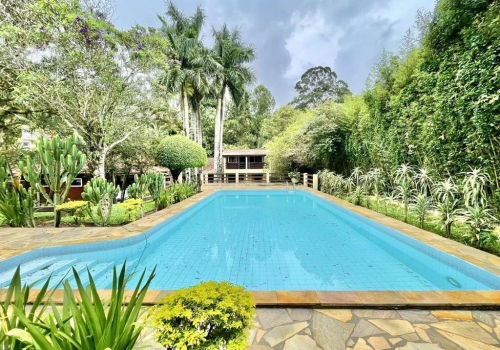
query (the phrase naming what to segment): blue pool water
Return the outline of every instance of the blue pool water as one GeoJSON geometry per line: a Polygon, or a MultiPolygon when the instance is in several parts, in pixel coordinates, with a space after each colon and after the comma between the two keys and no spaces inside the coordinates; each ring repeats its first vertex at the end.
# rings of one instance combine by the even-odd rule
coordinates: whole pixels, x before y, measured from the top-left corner
{"type": "MultiPolygon", "coordinates": [[[[263,190],[259,191],[219,191],[173,218],[138,236],[117,241],[40,249],[0,263],[0,286],[8,285],[14,267],[22,261],[23,281],[30,283],[42,280],[52,273],[54,282],[63,278],[72,266],[83,272],[88,265],[100,289],[110,288],[112,267],[127,260],[128,271],[152,270],[157,265],[157,274],[150,288],[169,290],[190,286],[205,280],[228,281],[243,286],[250,290],[336,290],[341,291],[364,290],[479,290],[500,289],[500,278],[486,271],[333,204],[307,192],[263,190]]],[[[131,285],[140,277],[137,273],[131,280],[131,285]]]]}

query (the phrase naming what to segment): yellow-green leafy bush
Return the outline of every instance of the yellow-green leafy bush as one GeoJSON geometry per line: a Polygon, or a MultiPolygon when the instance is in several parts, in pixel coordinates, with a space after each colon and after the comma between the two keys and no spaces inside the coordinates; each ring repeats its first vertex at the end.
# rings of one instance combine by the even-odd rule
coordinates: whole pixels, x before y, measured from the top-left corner
{"type": "Polygon", "coordinates": [[[143,200],[141,199],[128,199],[118,205],[123,208],[127,211],[127,213],[130,221],[132,221],[136,220],[137,213],[140,212],[142,216],[142,206],[143,200]]]}
{"type": "Polygon", "coordinates": [[[234,350],[247,349],[247,338],[254,315],[254,301],[252,295],[242,287],[226,282],[216,282],[210,281],[188,288],[179,290],[163,299],[157,306],[152,309],[150,317],[157,331],[156,336],[157,341],[168,349],[192,349],[217,350],[221,349],[234,350]]]}
{"type": "Polygon", "coordinates": [[[83,220],[85,218],[85,214],[87,203],[86,201],[70,201],[62,204],[56,205],[55,210],[57,212],[65,212],[69,214],[73,217],[75,224],[79,225],[83,220]]]}

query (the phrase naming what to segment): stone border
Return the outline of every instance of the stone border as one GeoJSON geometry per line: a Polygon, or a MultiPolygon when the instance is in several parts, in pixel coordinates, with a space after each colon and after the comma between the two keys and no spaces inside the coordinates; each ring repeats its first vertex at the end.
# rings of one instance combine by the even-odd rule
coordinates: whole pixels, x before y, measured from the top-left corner
{"type": "MultiPolygon", "coordinates": [[[[378,308],[397,309],[412,308],[435,309],[466,309],[480,308],[500,310],[500,291],[403,291],[352,291],[340,292],[330,291],[252,291],[257,306],[264,307],[350,308],[378,308]]],[[[2,242],[0,242],[0,261],[34,249],[48,246],[113,240],[137,235],[157,225],[221,189],[247,190],[266,189],[264,186],[212,186],[205,187],[202,192],[168,208],[121,227],[103,228],[70,228],[2,229],[2,242]]],[[[500,275],[500,257],[464,245],[375,212],[352,204],[332,196],[300,186],[297,190],[304,190],[395,230],[445,252],[467,261],[496,275],[500,275]]],[[[150,290],[147,294],[143,305],[153,305],[173,291],[150,290]]],[[[53,295],[54,303],[62,303],[64,291],[56,290],[53,295]]],[[[102,290],[98,292],[102,298],[110,298],[110,290],[102,290]]],[[[5,298],[6,289],[0,289],[0,301],[5,298]]],[[[34,300],[37,291],[35,289],[30,296],[30,301],[34,300]]],[[[272,186],[273,189],[286,189],[282,186],[272,186]]],[[[128,296],[133,291],[127,291],[128,296]]]]}

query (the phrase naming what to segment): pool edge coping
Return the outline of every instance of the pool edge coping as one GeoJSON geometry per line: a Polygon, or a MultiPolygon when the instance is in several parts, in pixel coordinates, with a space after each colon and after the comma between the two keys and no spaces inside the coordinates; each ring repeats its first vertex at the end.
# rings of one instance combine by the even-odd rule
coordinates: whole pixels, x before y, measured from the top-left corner
{"type": "MultiPolygon", "coordinates": [[[[500,309],[500,289],[491,291],[251,291],[258,307],[298,307],[321,308],[384,308],[395,309],[408,308],[441,309],[468,309],[475,308],[500,309]]],[[[328,194],[305,187],[300,187],[296,190],[309,192],[334,204],[339,205],[360,215],[458,258],[466,261],[495,275],[500,275],[500,257],[476,249],[418,228],[363,207],[357,206],[328,194]]],[[[72,244],[83,244],[104,241],[110,241],[138,235],[163,222],[215,193],[224,190],[282,190],[287,189],[278,186],[268,187],[233,186],[229,187],[222,187],[210,186],[197,194],[164,210],[149,215],[136,221],[120,227],[102,228],[87,228],[88,231],[103,231],[103,229],[125,230],[125,236],[111,236],[107,235],[87,238],[97,238],[97,240],[83,240],[72,244]]],[[[164,297],[174,291],[158,290],[152,290],[147,292],[143,305],[154,305],[164,297]]],[[[30,249],[14,250],[10,256],[0,255],[1,261],[41,248],[55,246],[44,244],[30,249]]],[[[79,228],[39,229],[53,234],[57,231],[86,231],[79,228]]],[[[56,304],[62,303],[63,291],[56,290],[53,295],[53,299],[56,304]]],[[[110,290],[100,290],[99,294],[104,298],[110,294],[110,290]]],[[[0,300],[4,300],[6,289],[0,289],[0,300]]],[[[17,228],[12,230],[23,230],[32,231],[37,229],[21,229],[17,228]]],[[[70,244],[66,242],[58,242],[58,245],[70,244]]],[[[33,290],[31,294],[36,295],[37,290],[33,290]]],[[[75,296],[79,293],[74,290],[75,296]]]]}

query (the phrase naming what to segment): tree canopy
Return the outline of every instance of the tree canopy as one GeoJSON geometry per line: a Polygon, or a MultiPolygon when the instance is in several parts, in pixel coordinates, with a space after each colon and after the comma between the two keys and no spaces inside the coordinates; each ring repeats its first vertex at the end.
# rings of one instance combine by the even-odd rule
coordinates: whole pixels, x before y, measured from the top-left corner
{"type": "Polygon", "coordinates": [[[177,181],[180,174],[184,169],[200,167],[207,165],[207,156],[205,150],[195,142],[182,135],[175,135],[166,138],[161,142],[159,146],[156,160],[159,165],[169,168],[175,181],[177,181]]]}
{"type": "Polygon", "coordinates": [[[329,67],[318,66],[309,69],[302,75],[300,81],[295,84],[295,89],[298,94],[291,103],[298,109],[313,108],[326,101],[332,99],[338,102],[342,102],[345,95],[351,94],[347,84],[345,81],[338,79],[337,74],[329,67]]]}

